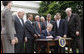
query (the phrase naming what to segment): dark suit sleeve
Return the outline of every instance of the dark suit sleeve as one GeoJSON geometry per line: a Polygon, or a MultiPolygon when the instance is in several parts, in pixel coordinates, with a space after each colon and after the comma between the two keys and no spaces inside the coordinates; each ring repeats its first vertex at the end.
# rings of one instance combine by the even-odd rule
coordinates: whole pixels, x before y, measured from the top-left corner
{"type": "Polygon", "coordinates": [[[67,35],[67,23],[65,19],[64,22],[64,35],[67,35]]]}
{"type": "Polygon", "coordinates": [[[27,23],[25,23],[24,26],[25,33],[25,37],[28,37],[26,38],[31,39],[31,36],[28,30],[29,27],[27,23]]]}
{"type": "Polygon", "coordinates": [[[53,31],[54,35],[54,39],[56,35],[56,25],[54,21],[54,33],[53,31]]]}
{"type": "Polygon", "coordinates": [[[45,34],[44,33],[46,32],[42,31],[40,39],[41,38],[46,38],[45,34]]]}
{"type": "Polygon", "coordinates": [[[80,31],[80,26],[81,22],[80,24],[80,19],[79,15],[76,14],[75,16],[76,26],[76,31],[80,31]]]}

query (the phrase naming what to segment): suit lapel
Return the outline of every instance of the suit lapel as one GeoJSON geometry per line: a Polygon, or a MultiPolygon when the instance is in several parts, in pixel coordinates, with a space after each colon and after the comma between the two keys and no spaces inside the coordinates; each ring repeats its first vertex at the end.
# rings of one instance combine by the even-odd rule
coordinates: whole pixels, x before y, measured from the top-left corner
{"type": "Polygon", "coordinates": [[[18,23],[22,26],[21,22],[20,21],[16,15],[18,23]]]}

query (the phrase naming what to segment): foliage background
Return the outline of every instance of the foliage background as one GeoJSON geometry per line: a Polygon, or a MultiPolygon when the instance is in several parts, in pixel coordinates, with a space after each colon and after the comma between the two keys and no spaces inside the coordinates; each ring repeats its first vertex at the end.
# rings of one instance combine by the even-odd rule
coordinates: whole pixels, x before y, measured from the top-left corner
{"type": "Polygon", "coordinates": [[[58,12],[60,12],[62,16],[62,18],[65,18],[66,16],[65,10],[67,7],[71,7],[72,8],[72,12],[75,13],[76,13],[81,17],[79,18],[83,19],[83,1],[42,1],[40,4],[40,6],[39,11],[38,11],[40,16],[44,16],[46,19],[46,16],[49,12],[52,16],[51,20],[52,19],[54,19],[54,15],[58,12]]]}

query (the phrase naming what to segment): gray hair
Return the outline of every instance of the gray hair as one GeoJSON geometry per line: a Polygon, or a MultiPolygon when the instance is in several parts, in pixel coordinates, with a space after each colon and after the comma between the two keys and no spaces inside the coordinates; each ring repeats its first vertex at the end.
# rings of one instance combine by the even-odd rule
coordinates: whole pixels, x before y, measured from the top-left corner
{"type": "Polygon", "coordinates": [[[47,14],[47,17],[51,17],[51,14],[47,14]]]}
{"type": "Polygon", "coordinates": [[[69,11],[73,11],[72,10],[71,8],[66,8],[65,12],[69,11]]]}
{"type": "Polygon", "coordinates": [[[46,26],[49,27],[49,26],[53,27],[54,26],[50,23],[46,26]]]}
{"type": "Polygon", "coordinates": [[[20,12],[24,12],[24,10],[23,9],[19,9],[18,8],[17,13],[20,12]]]}
{"type": "Polygon", "coordinates": [[[37,15],[36,14],[35,19],[38,17],[39,17],[41,16],[37,15]]]}
{"type": "Polygon", "coordinates": [[[39,19],[45,19],[43,16],[39,19]]]}

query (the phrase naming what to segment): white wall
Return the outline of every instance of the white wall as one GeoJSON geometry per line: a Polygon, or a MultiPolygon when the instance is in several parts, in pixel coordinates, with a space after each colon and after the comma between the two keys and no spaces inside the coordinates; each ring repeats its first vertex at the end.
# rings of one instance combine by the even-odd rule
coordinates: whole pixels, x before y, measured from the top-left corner
{"type": "MultiPolygon", "coordinates": [[[[14,1],[12,2],[13,4],[12,8],[11,8],[11,11],[16,12],[18,9],[23,9],[25,11],[25,15],[24,15],[24,21],[26,21],[26,15],[27,13],[34,13],[34,14],[38,14],[38,8],[40,7],[40,3],[41,1],[14,1]]],[[[1,2],[1,11],[3,9],[3,6],[1,2]]],[[[2,1],[1,1],[2,2],[2,1]]]]}

